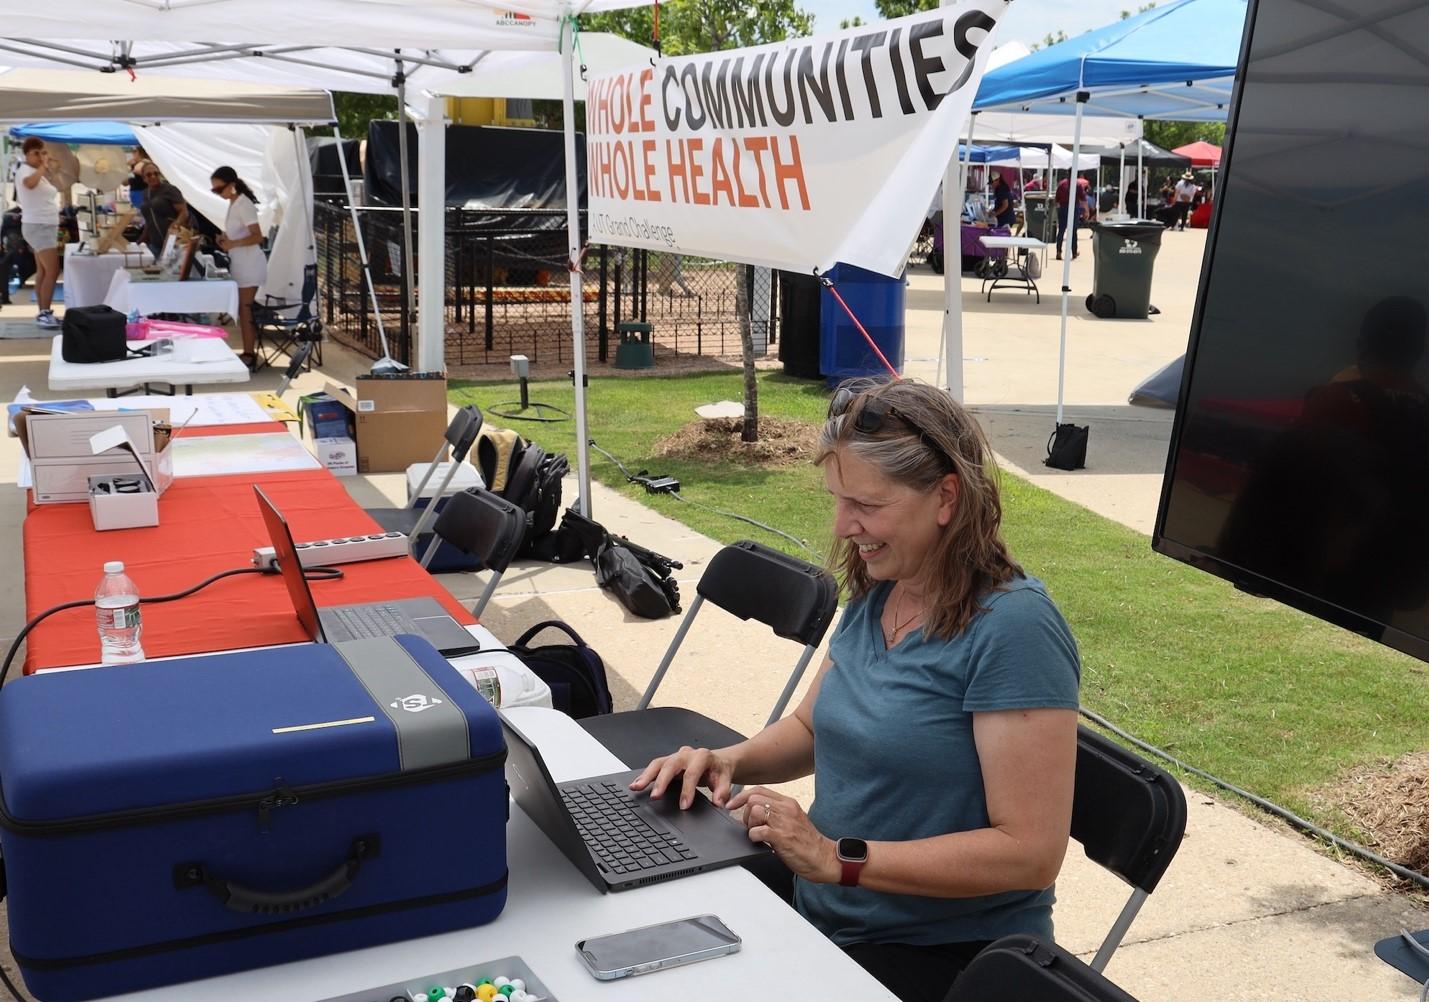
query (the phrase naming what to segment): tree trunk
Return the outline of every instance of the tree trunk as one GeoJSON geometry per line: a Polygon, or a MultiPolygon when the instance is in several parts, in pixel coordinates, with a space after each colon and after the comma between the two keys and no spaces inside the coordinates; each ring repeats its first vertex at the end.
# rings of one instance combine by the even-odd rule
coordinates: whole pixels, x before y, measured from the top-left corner
{"type": "Polygon", "coordinates": [[[753,267],[741,264],[736,270],[736,308],[740,323],[740,335],[744,376],[744,391],[743,396],[744,414],[741,438],[746,442],[758,441],[758,394],[754,356],[753,331],[750,312],[752,299],[753,267]]]}

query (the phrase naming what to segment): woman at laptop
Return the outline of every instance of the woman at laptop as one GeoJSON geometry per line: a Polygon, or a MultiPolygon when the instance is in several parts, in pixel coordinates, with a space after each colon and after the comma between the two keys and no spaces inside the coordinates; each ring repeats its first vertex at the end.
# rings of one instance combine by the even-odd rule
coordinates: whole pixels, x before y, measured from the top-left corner
{"type": "Polygon", "coordinates": [[[267,260],[260,246],[264,238],[259,221],[256,196],[231,166],[221,166],[214,171],[211,178],[212,192],[230,202],[222,231],[217,238],[218,247],[229,255],[229,271],[238,286],[239,296],[239,326],[243,347],[240,358],[251,370],[257,366],[256,345],[257,336],[252,310],[258,288],[266,281],[267,260]]]}
{"type": "Polygon", "coordinates": [[[833,398],[817,451],[834,507],[835,556],[849,602],[822,666],[797,710],[743,743],[718,750],[684,748],[649,765],[631,787],[690,803],[697,785],[709,788],[716,803],[741,812],[752,840],[767,842],[794,876],[792,901],[802,914],[904,1001],[941,1001],[958,973],[986,943],[1014,932],[1051,936],[1052,887],[1069,839],[1076,751],[1079,662],[1074,640],[1041,582],[1023,573],[1001,538],[997,472],[980,429],[962,407],[936,387],[902,381],[847,384],[833,398]],[[810,809],[762,785],[792,780],[813,773],[818,793],[810,809]]]}

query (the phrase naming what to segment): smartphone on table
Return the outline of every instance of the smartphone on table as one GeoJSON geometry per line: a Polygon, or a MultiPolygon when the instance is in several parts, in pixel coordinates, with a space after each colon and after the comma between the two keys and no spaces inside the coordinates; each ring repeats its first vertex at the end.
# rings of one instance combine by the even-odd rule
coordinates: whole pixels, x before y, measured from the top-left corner
{"type": "Polygon", "coordinates": [[[594,977],[601,980],[611,980],[689,964],[739,951],[742,940],[716,916],[707,914],[638,928],[580,941],[575,945],[579,955],[594,977]]]}

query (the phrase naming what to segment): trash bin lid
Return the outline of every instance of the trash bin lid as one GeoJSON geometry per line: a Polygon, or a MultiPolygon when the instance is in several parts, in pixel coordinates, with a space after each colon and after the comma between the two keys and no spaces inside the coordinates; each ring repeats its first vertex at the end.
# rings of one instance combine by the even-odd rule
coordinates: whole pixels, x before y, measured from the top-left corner
{"type": "Polygon", "coordinates": [[[1129,220],[1116,222],[1106,222],[1094,221],[1089,224],[1093,231],[1103,231],[1115,237],[1137,241],[1159,239],[1165,228],[1160,222],[1147,220],[1129,220]]]}

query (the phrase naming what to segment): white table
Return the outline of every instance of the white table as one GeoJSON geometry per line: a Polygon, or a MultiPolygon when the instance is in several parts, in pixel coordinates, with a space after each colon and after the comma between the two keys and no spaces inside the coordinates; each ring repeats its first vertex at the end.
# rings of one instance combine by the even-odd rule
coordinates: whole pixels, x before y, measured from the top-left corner
{"type": "Polygon", "coordinates": [[[230,279],[192,279],[187,281],[138,279],[122,268],[114,273],[103,301],[107,305],[127,316],[135,311],[144,316],[160,313],[199,314],[225,313],[237,317],[239,309],[237,283],[230,279]]]}
{"type": "MultiPolygon", "coordinates": [[[[150,383],[168,384],[176,388],[182,384],[191,395],[194,384],[244,383],[252,373],[224,341],[214,338],[187,338],[178,352],[153,358],[134,358],[121,361],[83,364],[65,362],[62,357],[62,334],[53,337],[48,379],[48,389],[63,392],[102,389],[112,398],[121,389],[144,386],[146,394],[150,383]],[[181,352],[189,355],[182,362],[178,357],[181,352]]],[[[140,348],[153,342],[128,342],[131,348],[140,348]]]]}
{"type": "Polygon", "coordinates": [[[79,254],[82,244],[70,243],[65,246],[63,270],[64,292],[64,305],[68,307],[93,306],[103,302],[115,273],[128,267],[153,265],[153,255],[146,246],[131,244],[127,252],[111,251],[101,254],[79,254]]]}
{"type": "Polygon", "coordinates": [[[989,302],[992,292],[999,288],[1019,288],[1036,296],[1036,301],[1040,306],[1040,293],[1028,270],[1027,263],[1028,253],[1045,250],[1047,244],[1041,240],[1025,236],[980,236],[980,241],[987,249],[1012,249],[1014,257],[1012,264],[1015,269],[984,279],[983,288],[989,302]]]}
{"type": "MultiPolygon", "coordinates": [[[[514,804],[507,830],[509,877],[508,904],[495,922],[471,929],[122,996],[126,1001],[187,1002],[197,999],[324,999],[514,955],[525,960],[559,1002],[601,999],[623,1002],[666,1002],[727,997],[790,1000],[856,999],[860,1002],[891,1002],[894,996],[755,878],[737,866],[614,894],[600,894],[514,804]],[[743,939],[742,949],[733,955],[653,974],[610,982],[595,981],[578,959],[573,945],[579,939],[704,913],[716,914],[743,939]]],[[[557,782],[623,770],[619,761],[569,718],[551,709],[523,708],[508,711],[512,721],[539,746],[557,782]]],[[[341,940],[341,927],[334,927],[335,942],[341,940]]]]}

